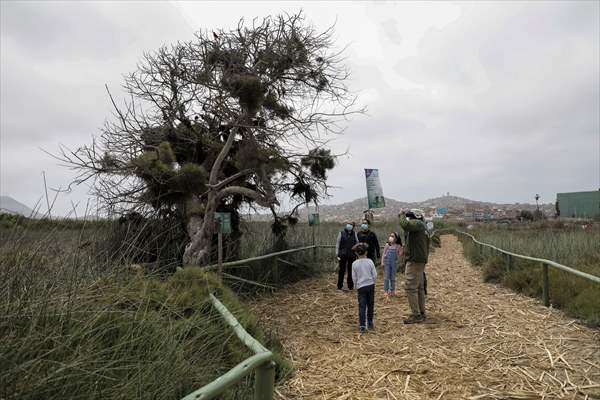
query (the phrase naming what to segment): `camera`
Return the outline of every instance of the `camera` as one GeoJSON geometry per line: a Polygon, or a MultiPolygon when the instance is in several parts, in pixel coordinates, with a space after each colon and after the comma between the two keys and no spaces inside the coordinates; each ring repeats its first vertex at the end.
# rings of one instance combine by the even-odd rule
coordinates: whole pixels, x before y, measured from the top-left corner
{"type": "Polygon", "coordinates": [[[405,211],[404,214],[405,217],[409,219],[415,219],[417,218],[414,212],[412,211],[405,211]]]}

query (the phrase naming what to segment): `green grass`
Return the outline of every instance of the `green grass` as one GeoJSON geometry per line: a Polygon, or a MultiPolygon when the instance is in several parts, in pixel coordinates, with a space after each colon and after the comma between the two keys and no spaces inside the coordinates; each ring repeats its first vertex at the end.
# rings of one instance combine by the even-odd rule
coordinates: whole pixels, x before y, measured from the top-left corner
{"type": "MultiPolygon", "coordinates": [[[[600,277],[600,227],[596,226],[586,231],[579,226],[564,226],[560,224],[524,224],[512,226],[481,225],[471,232],[478,240],[515,253],[552,260],[568,266],[600,277]]],[[[540,298],[542,294],[542,269],[540,264],[526,260],[514,259],[512,269],[507,271],[507,260],[488,248],[481,255],[470,239],[462,239],[466,255],[474,264],[482,266],[484,280],[502,284],[526,295],[540,298]]],[[[584,320],[592,326],[600,326],[600,285],[560,270],[549,268],[549,289],[551,304],[555,307],[560,308],[572,316],[584,320]]]]}
{"type": "MultiPolygon", "coordinates": [[[[169,275],[134,272],[127,267],[130,263],[125,257],[111,257],[105,250],[106,226],[99,224],[39,224],[34,222],[31,226],[11,225],[0,228],[0,378],[0,399],[60,399],[64,398],[109,399],[151,398],[162,399],[178,399],[211,381],[250,355],[209,302],[207,293],[212,292],[225,304],[252,335],[277,355],[277,378],[282,379],[291,371],[279,354],[280,346],[276,338],[261,330],[252,314],[244,307],[237,294],[218,280],[214,274],[191,269],[169,275]]],[[[252,378],[247,378],[222,397],[228,399],[248,398],[252,390],[252,378]]]]}

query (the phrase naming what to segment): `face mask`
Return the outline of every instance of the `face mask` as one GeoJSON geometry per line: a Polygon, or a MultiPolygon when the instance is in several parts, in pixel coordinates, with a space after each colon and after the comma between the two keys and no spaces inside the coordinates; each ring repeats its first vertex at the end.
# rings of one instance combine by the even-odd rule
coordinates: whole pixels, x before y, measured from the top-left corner
{"type": "Polygon", "coordinates": [[[361,229],[366,231],[367,229],[368,231],[368,225],[366,224],[362,224],[361,227],[361,229]]]}
{"type": "Polygon", "coordinates": [[[351,224],[347,224],[345,227],[346,230],[348,231],[352,230],[353,226],[351,224]]]}

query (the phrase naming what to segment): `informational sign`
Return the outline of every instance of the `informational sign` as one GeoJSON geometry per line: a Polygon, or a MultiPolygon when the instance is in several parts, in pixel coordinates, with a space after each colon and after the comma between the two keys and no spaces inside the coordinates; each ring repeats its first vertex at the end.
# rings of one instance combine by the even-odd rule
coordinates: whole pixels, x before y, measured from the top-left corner
{"type": "Polygon", "coordinates": [[[321,224],[320,223],[319,213],[312,213],[308,215],[308,220],[309,226],[313,226],[321,224]]]}
{"type": "Polygon", "coordinates": [[[379,174],[378,169],[365,169],[366,183],[367,189],[368,209],[381,208],[385,208],[385,200],[383,194],[381,183],[379,178],[379,174]]]}
{"type": "Polygon", "coordinates": [[[448,210],[448,208],[446,207],[439,207],[437,208],[436,209],[436,214],[440,215],[444,215],[447,214],[448,210]]]}
{"type": "Polygon", "coordinates": [[[232,232],[231,221],[231,213],[227,212],[215,212],[215,214],[214,219],[217,225],[218,231],[225,234],[229,234],[232,232]]]}

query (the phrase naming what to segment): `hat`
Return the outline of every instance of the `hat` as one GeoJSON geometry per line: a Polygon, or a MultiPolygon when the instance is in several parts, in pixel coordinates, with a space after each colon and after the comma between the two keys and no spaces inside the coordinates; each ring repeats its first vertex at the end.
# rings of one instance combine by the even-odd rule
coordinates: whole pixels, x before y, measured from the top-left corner
{"type": "Polygon", "coordinates": [[[416,218],[423,218],[423,214],[424,214],[422,210],[414,208],[410,210],[414,215],[416,218]]]}

